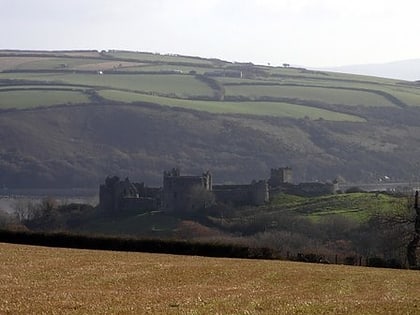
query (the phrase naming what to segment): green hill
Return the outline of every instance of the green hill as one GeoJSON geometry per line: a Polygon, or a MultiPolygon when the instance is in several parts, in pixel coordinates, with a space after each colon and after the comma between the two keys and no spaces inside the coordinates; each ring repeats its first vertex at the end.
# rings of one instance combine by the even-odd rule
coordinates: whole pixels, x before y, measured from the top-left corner
{"type": "Polygon", "coordinates": [[[307,70],[303,68],[270,67],[245,63],[232,63],[216,59],[122,51],[24,51],[2,50],[0,54],[0,185],[8,187],[96,187],[108,173],[126,176],[159,185],[163,169],[179,166],[187,173],[197,173],[209,168],[218,182],[247,182],[255,178],[267,178],[271,167],[288,165],[293,167],[296,181],[328,180],[340,176],[350,182],[374,181],[383,174],[399,181],[418,180],[420,89],[417,83],[370,77],[307,70]]]}

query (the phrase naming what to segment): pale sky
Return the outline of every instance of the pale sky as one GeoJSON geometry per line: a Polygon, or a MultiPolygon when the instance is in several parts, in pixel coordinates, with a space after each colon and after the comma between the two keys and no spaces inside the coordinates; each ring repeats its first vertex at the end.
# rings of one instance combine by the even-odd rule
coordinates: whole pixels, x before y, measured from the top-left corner
{"type": "Polygon", "coordinates": [[[323,67],[353,64],[378,63],[420,58],[420,0],[202,0],[0,0],[0,49],[25,49],[48,50],[71,49],[118,49],[179,54],[220,58],[225,60],[277,65],[284,63],[309,67],[323,67]]]}

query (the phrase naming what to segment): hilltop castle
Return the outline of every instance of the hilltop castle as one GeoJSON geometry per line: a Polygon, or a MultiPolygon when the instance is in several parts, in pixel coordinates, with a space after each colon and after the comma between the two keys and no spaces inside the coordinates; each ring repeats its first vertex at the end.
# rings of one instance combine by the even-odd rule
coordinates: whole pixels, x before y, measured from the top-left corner
{"type": "Polygon", "coordinates": [[[270,197],[281,192],[299,195],[314,195],[333,194],[338,190],[337,183],[301,183],[296,185],[292,183],[292,168],[285,168],[271,169],[271,175],[268,181],[264,180],[254,181],[246,185],[213,185],[212,174],[208,171],[198,176],[191,176],[181,175],[180,170],[176,168],[163,172],[163,187],[151,188],[142,183],[131,183],[128,178],[121,180],[117,177],[107,177],[104,184],[100,185],[99,197],[100,201],[100,208],[110,213],[133,210],[162,210],[166,212],[175,212],[190,211],[205,208],[215,203],[221,203],[234,206],[243,206],[247,205],[258,206],[263,205],[269,201],[270,197]]]}

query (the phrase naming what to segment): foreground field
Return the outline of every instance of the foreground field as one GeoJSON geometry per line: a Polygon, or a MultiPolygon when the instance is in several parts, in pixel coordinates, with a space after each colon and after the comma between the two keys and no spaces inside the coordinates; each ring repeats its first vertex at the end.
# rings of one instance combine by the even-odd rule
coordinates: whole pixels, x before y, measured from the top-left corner
{"type": "Polygon", "coordinates": [[[60,249],[0,244],[0,313],[5,314],[72,314],[128,314],[339,314],[417,314],[420,307],[420,273],[415,271],[375,269],[367,268],[305,264],[277,261],[259,261],[131,253],[60,249]]]}

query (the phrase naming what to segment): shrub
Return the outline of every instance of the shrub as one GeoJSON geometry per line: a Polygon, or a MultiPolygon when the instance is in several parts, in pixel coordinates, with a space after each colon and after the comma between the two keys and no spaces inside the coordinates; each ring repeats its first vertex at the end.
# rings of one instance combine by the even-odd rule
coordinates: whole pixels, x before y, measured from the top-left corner
{"type": "Polygon", "coordinates": [[[357,263],[357,257],[355,256],[348,256],[344,258],[344,264],[347,265],[356,265],[357,263]]]}
{"type": "Polygon", "coordinates": [[[386,262],[383,258],[379,257],[372,257],[367,259],[367,266],[370,267],[379,267],[383,268],[386,267],[386,262]]]}
{"type": "Polygon", "coordinates": [[[355,186],[351,186],[353,187],[350,187],[344,192],[349,193],[356,193],[365,192],[364,190],[359,187],[355,186]]]}

